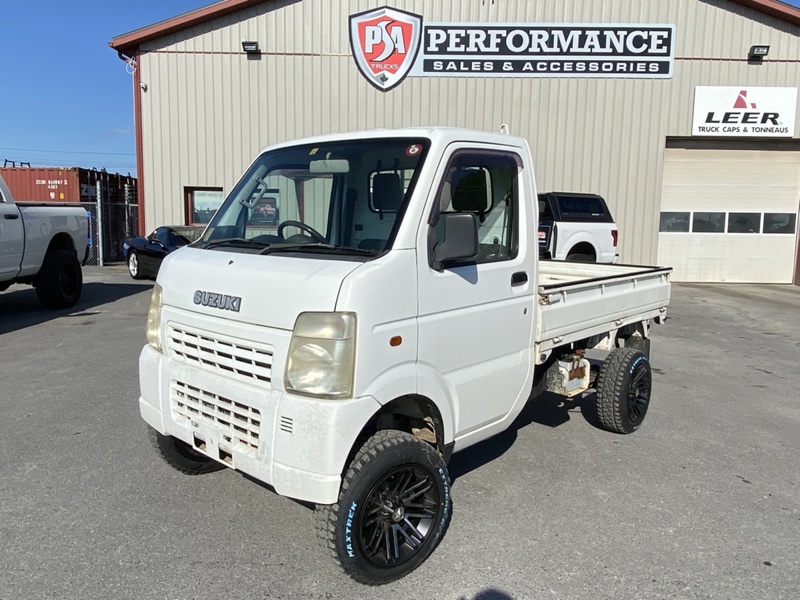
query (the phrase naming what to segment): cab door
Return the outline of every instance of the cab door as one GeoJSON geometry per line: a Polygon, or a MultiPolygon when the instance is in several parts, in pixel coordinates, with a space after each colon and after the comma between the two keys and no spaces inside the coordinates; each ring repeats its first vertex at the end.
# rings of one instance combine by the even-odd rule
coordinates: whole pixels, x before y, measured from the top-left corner
{"type": "Polygon", "coordinates": [[[14,278],[20,270],[24,245],[24,227],[19,209],[11,200],[10,194],[4,186],[0,184],[0,282],[14,278]]]}
{"type": "Polygon", "coordinates": [[[535,262],[532,253],[538,251],[538,242],[526,225],[533,222],[532,209],[522,198],[532,197],[532,178],[523,172],[521,156],[506,149],[487,146],[479,149],[455,145],[450,147],[438,170],[438,186],[427,223],[422,226],[418,241],[419,337],[420,389],[424,391],[428,377],[439,380],[453,401],[457,448],[482,439],[504,428],[506,419],[515,407],[521,408],[528,396],[533,375],[532,342],[534,320],[535,262]],[[438,266],[431,259],[433,249],[445,233],[440,230],[441,214],[471,212],[477,220],[479,249],[477,256],[438,266]]]}

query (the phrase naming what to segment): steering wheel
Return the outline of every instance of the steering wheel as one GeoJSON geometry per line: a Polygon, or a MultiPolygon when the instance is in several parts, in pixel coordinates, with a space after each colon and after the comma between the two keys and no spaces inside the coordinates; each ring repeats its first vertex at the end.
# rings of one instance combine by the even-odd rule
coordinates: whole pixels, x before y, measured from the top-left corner
{"type": "Polygon", "coordinates": [[[308,233],[316,242],[325,244],[327,241],[325,237],[310,226],[302,222],[293,220],[288,220],[281,223],[277,229],[277,233],[282,239],[286,239],[284,233],[285,228],[290,227],[295,227],[308,233]]]}

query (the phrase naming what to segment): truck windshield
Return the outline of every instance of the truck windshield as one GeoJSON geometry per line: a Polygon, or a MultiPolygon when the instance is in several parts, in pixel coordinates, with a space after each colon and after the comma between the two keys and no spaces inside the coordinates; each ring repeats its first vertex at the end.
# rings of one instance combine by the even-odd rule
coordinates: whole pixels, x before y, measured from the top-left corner
{"type": "Polygon", "coordinates": [[[259,157],[225,200],[209,224],[198,246],[244,252],[307,252],[361,256],[377,256],[389,248],[425,158],[429,144],[426,139],[386,138],[380,139],[325,143],[288,147],[266,152],[259,157]]]}

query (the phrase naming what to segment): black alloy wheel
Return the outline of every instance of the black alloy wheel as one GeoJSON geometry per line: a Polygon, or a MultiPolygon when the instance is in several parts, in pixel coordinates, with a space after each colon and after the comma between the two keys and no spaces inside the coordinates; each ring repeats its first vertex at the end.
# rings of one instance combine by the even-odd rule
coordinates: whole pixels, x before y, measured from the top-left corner
{"type": "Polygon", "coordinates": [[[643,364],[639,364],[635,369],[632,375],[628,395],[628,414],[634,423],[641,423],[643,420],[649,405],[652,385],[652,378],[650,369],[643,364]]]}
{"type": "Polygon", "coordinates": [[[376,433],[364,443],[351,462],[343,479],[338,502],[332,505],[318,505],[316,511],[316,526],[320,541],[345,573],[358,582],[369,585],[381,585],[399,579],[417,568],[433,551],[445,534],[452,514],[449,479],[443,458],[432,445],[408,433],[395,430],[384,430],[376,433]]]}
{"type": "Polygon", "coordinates": [[[609,431],[625,434],[634,432],[641,426],[650,404],[652,387],[652,373],[648,357],[640,351],[632,348],[619,348],[612,351],[603,363],[597,378],[597,399],[598,417],[602,426],[609,431]]]}
{"type": "Polygon", "coordinates": [[[442,515],[444,508],[439,490],[431,474],[413,465],[404,465],[391,471],[375,485],[367,497],[357,527],[359,546],[367,560],[380,569],[400,565],[410,560],[421,550],[425,541],[442,515]]]}

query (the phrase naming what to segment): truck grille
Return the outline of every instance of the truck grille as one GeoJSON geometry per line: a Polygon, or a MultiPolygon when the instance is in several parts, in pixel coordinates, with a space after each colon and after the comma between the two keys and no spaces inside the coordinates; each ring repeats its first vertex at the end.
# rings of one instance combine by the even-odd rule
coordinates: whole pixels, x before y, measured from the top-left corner
{"type": "Polygon", "coordinates": [[[173,414],[178,421],[199,422],[212,426],[221,432],[224,440],[232,446],[238,443],[254,449],[259,447],[261,416],[258,410],[249,406],[189,385],[179,381],[171,381],[170,395],[173,414]]]}
{"type": "Polygon", "coordinates": [[[243,381],[271,383],[271,372],[273,361],[273,353],[269,349],[257,347],[251,343],[245,343],[239,340],[205,332],[187,327],[169,324],[167,331],[167,345],[172,357],[201,366],[205,369],[243,381]]]}

